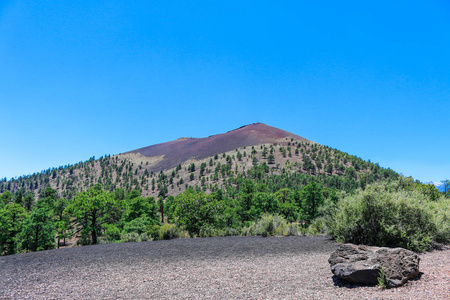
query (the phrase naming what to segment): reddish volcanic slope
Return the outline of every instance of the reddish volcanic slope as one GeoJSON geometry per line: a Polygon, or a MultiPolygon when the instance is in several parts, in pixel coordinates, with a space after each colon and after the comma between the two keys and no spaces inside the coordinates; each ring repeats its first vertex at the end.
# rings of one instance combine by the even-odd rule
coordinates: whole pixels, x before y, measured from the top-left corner
{"type": "Polygon", "coordinates": [[[257,145],[267,143],[272,143],[284,138],[291,138],[301,141],[310,142],[309,140],[280,129],[275,128],[261,123],[256,123],[244,126],[226,133],[211,136],[204,138],[184,138],[173,141],[141,148],[127,153],[138,153],[147,157],[152,157],[164,155],[164,159],[150,168],[153,170],[162,170],[171,168],[192,158],[198,160],[218,154],[233,150],[240,147],[257,145]]]}

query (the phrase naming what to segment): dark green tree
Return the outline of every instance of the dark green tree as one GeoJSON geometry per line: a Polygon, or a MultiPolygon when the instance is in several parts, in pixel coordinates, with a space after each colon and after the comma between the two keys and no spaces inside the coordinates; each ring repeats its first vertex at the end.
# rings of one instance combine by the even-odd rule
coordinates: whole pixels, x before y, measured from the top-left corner
{"type": "Polygon", "coordinates": [[[159,187],[159,191],[158,196],[164,198],[166,197],[168,192],[168,188],[167,185],[163,184],[162,183],[159,187]]]}
{"type": "Polygon", "coordinates": [[[24,208],[18,204],[8,204],[4,207],[0,207],[0,255],[5,255],[12,254],[16,253],[17,243],[17,236],[20,232],[24,221],[27,217],[27,214],[24,208]]]}
{"type": "Polygon", "coordinates": [[[10,203],[14,198],[14,195],[8,190],[6,191],[0,195],[0,199],[2,203],[3,204],[5,205],[10,203]]]}
{"type": "Polygon", "coordinates": [[[236,215],[227,203],[223,200],[216,199],[214,195],[209,195],[205,193],[194,191],[193,189],[189,189],[183,193],[176,196],[174,202],[175,207],[174,214],[176,223],[186,228],[190,235],[194,236],[199,234],[202,228],[223,228],[229,224],[234,219],[236,215]]]}
{"type": "Polygon", "coordinates": [[[55,203],[53,214],[53,218],[57,236],[57,247],[59,248],[60,244],[63,239],[62,245],[66,245],[66,239],[71,237],[71,228],[70,219],[65,210],[69,202],[69,201],[64,198],[58,198],[55,203]]]}
{"type": "Polygon", "coordinates": [[[175,197],[171,195],[172,196],[168,196],[164,204],[164,209],[166,217],[168,221],[168,222],[173,223],[175,222],[174,216],[175,206],[175,197]]]}
{"type": "Polygon", "coordinates": [[[315,181],[311,181],[308,185],[304,187],[301,193],[302,202],[303,218],[308,226],[312,220],[317,217],[318,213],[318,208],[323,205],[324,199],[322,192],[322,188],[315,181]]]}
{"type": "Polygon", "coordinates": [[[237,197],[238,201],[240,207],[238,212],[241,217],[242,221],[250,221],[251,219],[251,213],[252,199],[255,192],[255,186],[254,181],[253,181],[249,179],[245,179],[241,184],[239,188],[239,192],[237,197]]]}
{"type": "Polygon", "coordinates": [[[316,162],[316,166],[319,171],[322,169],[322,164],[320,160],[317,160],[316,162]]]}
{"type": "Polygon", "coordinates": [[[44,193],[43,198],[50,198],[56,200],[58,197],[58,195],[56,190],[50,187],[47,187],[44,193]]]}
{"type": "Polygon", "coordinates": [[[25,196],[23,205],[26,210],[30,211],[34,203],[35,199],[34,200],[34,195],[31,193],[27,193],[25,196]]]}
{"type": "Polygon", "coordinates": [[[349,168],[345,168],[345,171],[344,176],[345,176],[349,179],[355,179],[356,181],[357,177],[357,173],[356,170],[352,167],[347,167],[349,168]]]}
{"type": "Polygon", "coordinates": [[[56,201],[58,197],[57,195],[57,191],[49,187],[45,190],[45,191],[41,198],[37,201],[36,206],[38,208],[45,208],[50,214],[53,211],[56,201]]]}
{"type": "Polygon", "coordinates": [[[238,151],[236,155],[236,156],[238,160],[238,161],[242,161],[242,154],[238,151]]]}
{"type": "Polygon", "coordinates": [[[118,221],[118,217],[121,208],[111,194],[109,194],[101,189],[100,185],[97,185],[85,192],[82,192],[75,196],[66,210],[69,215],[73,220],[73,224],[76,229],[76,232],[80,232],[87,240],[82,242],[97,244],[98,242],[98,237],[101,233],[102,224],[109,223],[113,223],[118,221]]]}
{"type": "Polygon", "coordinates": [[[19,249],[25,251],[36,251],[52,249],[55,247],[55,228],[51,217],[49,212],[46,208],[42,207],[36,207],[32,212],[29,218],[27,218],[24,222],[23,228],[21,232],[18,236],[19,241],[18,246],[19,249]]]}
{"type": "Polygon", "coordinates": [[[123,215],[123,219],[125,223],[141,217],[146,217],[152,220],[156,220],[156,223],[159,223],[157,219],[158,219],[157,214],[157,206],[154,197],[144,198],[139,196],[129,199],[127,199],[126,204],[126,209],[123,215]]]}
{"type": "Polygon", "coordinates": [[[280,212],[280,204],[274,195],[275,194],[264,192],[257,192],[252,199],[252,204],[249,215],[251,220],[254,221],[258,220],[263,213],[275,214],[280,212]]]}
{"type": "Polygon", "coordinates": [[[275,195],[276,198],[280,204],[280,208],[279,212],[284,215],[285,218],[291,222],[292,222],[298,219],[298,211],[299,209],[295,202],[294,198],[294,194],[291,190],[287,188],[283,188],[276,192],[275,195]]]}
{"type": "Polygon", "coordinates": [[[332,174],[333,170],[333,165],[332,163],[328,163],[326,166],[326,172],[330,174],[332,174]]]}
{"type": "Polygon", "coordinates": [[[206,169],[206,164],[204,161],[200,166],[200,176],[203,176],[206,169]]]}
{"type": "Polygon", "coordinates": [[[266,147],[264,147],[262,153],[262,157],[265,158],[266,158],[268,152],[266,147]]]}
{"type": "Polygon", "coordinates": [[[23,192],[20,190],[16,196],[15,202],[16,204],[23,205],[23,192]]]}

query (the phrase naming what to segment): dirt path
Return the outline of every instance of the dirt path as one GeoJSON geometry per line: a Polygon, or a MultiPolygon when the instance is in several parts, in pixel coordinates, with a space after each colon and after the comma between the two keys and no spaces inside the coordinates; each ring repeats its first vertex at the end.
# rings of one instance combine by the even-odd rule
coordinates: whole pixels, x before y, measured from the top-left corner
{"type": "Polygon", "coordinates": [[[327,261],[330,254],[338,244],[323,237],[297,237],[275,238],[245,237],[225,237],[221,238],[187,239],[79,247],[0,257],[0,298],[59,299],[214,299],[386,299],[450,299],[450,275],[449,264],[450,250],[436,251],[422,255],[420,279],[411,282],[400,288],[382,291],[376,287],[364,287],[346,286],[333,278],[327,261]]]}

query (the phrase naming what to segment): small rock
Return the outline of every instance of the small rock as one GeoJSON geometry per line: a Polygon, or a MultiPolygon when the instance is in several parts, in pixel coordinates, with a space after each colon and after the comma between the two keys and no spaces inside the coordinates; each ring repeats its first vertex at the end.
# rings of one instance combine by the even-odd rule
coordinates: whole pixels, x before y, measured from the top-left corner
{"type": "Polygon", "coordinates": [[[353,283],[362,284],[378,284],[378,278],[380,273],[380,269],[384,267],[385,275],[385,283],[387,287],[397,287],[402,285],[412,278],[419,274],[419,263],[420,259],[418,255],[411,251],[401,248],[371,247],[363,245],[344,244],[332,253],[328,261],[331,267],[331,271],[338,277],[353,283]]]}

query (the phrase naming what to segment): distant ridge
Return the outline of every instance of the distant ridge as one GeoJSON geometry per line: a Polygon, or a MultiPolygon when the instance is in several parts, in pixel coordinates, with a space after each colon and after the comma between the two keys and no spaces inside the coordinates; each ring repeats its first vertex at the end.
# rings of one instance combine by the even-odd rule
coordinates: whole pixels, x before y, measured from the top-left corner
{"type": "Polygon", "coordinates": [[[148,157],[159,157],[163,156],[163,159],[151,166],[151,170],[163,170],[171,168],[190,159],[195,159],[197,160],[212,156],[239,148],[268,143],[274,143],[290,137],[298,141],[312,142],[304,138],[286,131],[261,123],[254,123],[246,125],[222,134],[212,135],[205,138],[188,138],[184,137],[173,141],[168,142],[145,147],[124,153],[125,154],[135,153],[148,157]]]}

